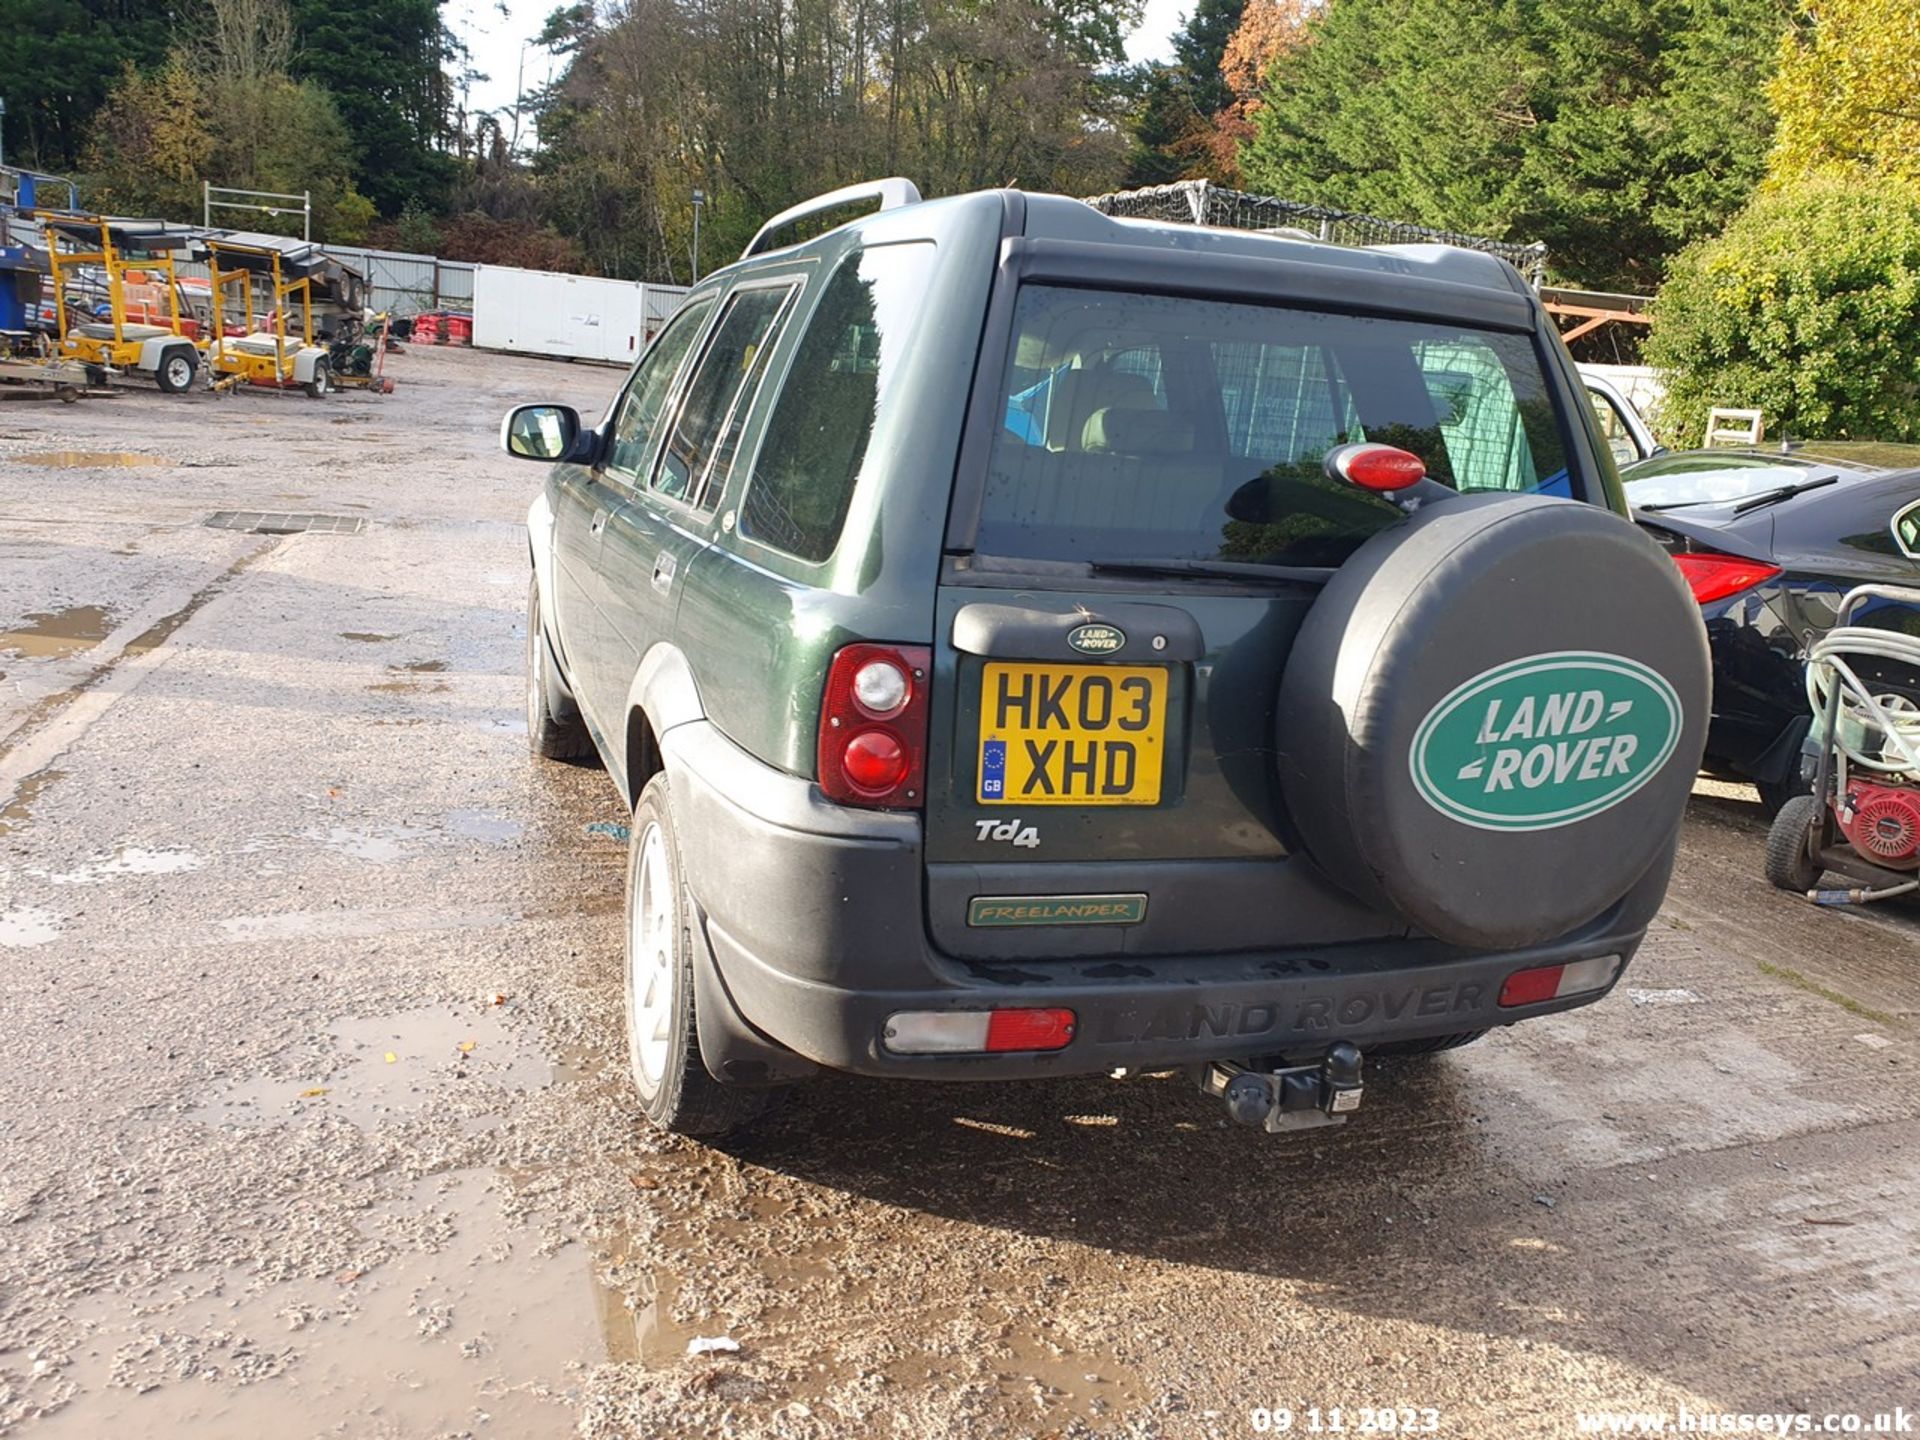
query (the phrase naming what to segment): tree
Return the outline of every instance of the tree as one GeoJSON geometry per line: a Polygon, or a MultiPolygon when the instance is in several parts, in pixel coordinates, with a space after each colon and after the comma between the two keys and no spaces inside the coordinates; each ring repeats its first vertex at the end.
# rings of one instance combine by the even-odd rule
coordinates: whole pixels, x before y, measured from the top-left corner
{"type": "Polygon", "coordinates": [[[1247,0],[1240,22],[1229,39],[1218,66],[1230,99],[1214,116],[1212,148],[1222,183],[1238,183],[1240,179],[1239,152],[1256,136],[1254,118],[1259,109],[1267,75],[1281,55],[1305,44],[1308,20],[1317,8],[1316,0],[1247,0]]]}
{"type": "Polygon", "coordinates": [[[8,161],[58,171],[76,165],[85,146],[87,126],[131,64],[143,69],[163,62],[177,18],[195,11],[189,0],[0,0],[0,95],[6,99],[5,150],[8,161]]]}
{"type": "Polygon", "coordinates": [[[1223,61],[1231,39],[1241,24],[1249,0],[1195,0],[1195,8],[1172,38],[1173,52],[1191,93],[1193,106],[1201,115],[1211,118],[1227,106],[1233,97],[1222,73],[1223,61]]]}
{"type": "Polygon", "coordinates": [[[1641,290],[1652,288],[1673,252],[1724,223],[1757,184],[1772,131],[1764,96],[1788,0],[1540,0],[1528,5],[1450,0],[1339,0],[1308,26],[1310,43],[1282,52],[1271,72],[1242,168],[1255,189],[1452,229],[1549,244],[1555,274],[1586,284],[1641,290]]]}
{"type": "Polygon", "coordinates": [[[1235,99],[1222,74],[1223,59],[1248,7],[1248,0],[1199,0],[1171,39],[1176,64],[1138,66],[1127,78],[1131,96],[1126,183],[1131,186],[1156,184],[1178,179],[1209,178],[1229,184],[1238,177],[1234,147],[1220,143],[1215,118],[1235,99]]]}
{"type": "Polygon", "coordinates": [[[198,213],[202,183],[216,146],[202,86],[185,52],[176,51],[158,68],[143,75],[129,63],[94,120],[85,160],[93,180],[89,198],[98,208],[121,213],[166,218],[198,213]]]}
{"type": "MultiPolygon", "coordinates": [[[[144,74],[129,66],[97,116],[86,156],[91,202],[104,208],[180,219],[200,212],[203,179],[224,186],[289,194],[312,193],[316,235],[346,242],[362,237],[374,211],[352,182],[350,138],[331,97],[316,84],[294,80],[284,68],[294,51],[285,0],[211,0],[207,23],[190,48],[175,49],[158,68],[144,74]]],[[[277,216],[254,214],[240,228],[298,235],[302,217],[290,210],[277,216]]]]}
{"type": "MultiPolygon", "coordinates": [[[[691,271],[691,190],[704,190],[703,266],[736,253],[768,215],[810,194],[874,174],[910,174],[929,195],[1009,183],[1085,194],[1113,187],[1124,165],[1126,88],[1111,81],[1134,0],[698,0],[630,0],[609,24],[576,10],[558,11],[547,33],[552,48],[571,57],[567,71],[538,101],[542,149],[533,162],[547,219],[563,234],[577,236],[590,264],[608,274],[684,280],[691,271]]],[[[513,199],[505,182],[490,185],[486,207],[513,199]]]]}
{"type": "Polygon", "coordinates": [[[1868,178],[1828,176],[1793,181],[1760,196],[1720,235],[1682,252],[1655,304],[1646,358],[1665,373],[1667,389],[1658,420],[1674,443],[1690,443],[1701,431],[1711,404],[1761,408],[1772,430],[1822,438],[1920,440],[1920,194],[1868,178]]]}
{"type": "Polygon", "coordinates": [[[438,148],[448,137],[452,87],[444,66],[451,54],[450,39],[440,20],[439,0],[292,0],[292,15],[298,47],[289,72],[294,79],[313,81],[333,95],[350,137],[349,157],[354,173],[382,214],[396,215],[410,197],[437,208],[443,204],[458,172],[456,162],[438,148]]]}
{"type": "Polygon", "coordinates": [[[1769,173],[1785,182],[1833,168],[1879,174],[1920,188],[1920,8],[1911,0],[1806,0],[1797,24],[1782,41],[1779,70],[1769,93],[1780,118],[1769,173]]]}

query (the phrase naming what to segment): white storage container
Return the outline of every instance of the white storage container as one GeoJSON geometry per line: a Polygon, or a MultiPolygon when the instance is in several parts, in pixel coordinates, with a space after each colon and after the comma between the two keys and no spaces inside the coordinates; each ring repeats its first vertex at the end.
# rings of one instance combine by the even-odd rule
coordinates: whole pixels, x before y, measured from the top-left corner
{"type": "Polygon", "coordinates": [[[649,285],[638,282],[482,265],[474,275],[473,342],[478,347],[629,365],[686,293],[683,287],[649,285]]]}

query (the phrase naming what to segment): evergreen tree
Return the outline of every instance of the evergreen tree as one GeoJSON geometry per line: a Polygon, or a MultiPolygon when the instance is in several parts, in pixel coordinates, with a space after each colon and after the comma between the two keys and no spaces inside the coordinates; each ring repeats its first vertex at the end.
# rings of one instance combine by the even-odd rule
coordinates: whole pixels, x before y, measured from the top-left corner
{"type": "Polygon", "coordinates": [[[1222,75],[1222,62],[1232,36],[1240,24],[1248,0],[1195,0],[1195,8],[1172,38],[1173,52],[1191,93],[1191,105],[1201,115],[1210,118],[1226,107],[1233,97],[1222,75]]]}
{"type": "Polygon", "coordinates": [[[450,55],[450,41],[440,19],[440,0],[292,0],[298,46],[292,66],[293,78],[316,82],[334,96],[351,139],[355,177],[382,214],[397,215],[410,198],[437,209],[444,204],[458,168],[440,147],[447,138],[451,88],[444,66],[450,55]]]}
{"type": "Polygon", "coordinates": [[[158,65],[167,54],[174,26],[194,18],[200,7],[191,0],[0,0],[0,94],[5,100],[5,155],[8,162],[57,171],[72,169],[86,145],[88,124],[131,64],[142,69],[158,65]]]}
{"type": "Polygon", "coordinates": [[[1337,0],[1310,29],[1310,43],[1282,54],[1273,69],[1242,165],[1252,188],[1445,228],[1548,243],[1555,275],[1591,285],[1650,290],[1678,248],[1719,228],[1743,203],[1760,177],[1772,127],[1765,100],[1788,0],[1541,0],[1524,6],[1500,0],[1337,0]]]}

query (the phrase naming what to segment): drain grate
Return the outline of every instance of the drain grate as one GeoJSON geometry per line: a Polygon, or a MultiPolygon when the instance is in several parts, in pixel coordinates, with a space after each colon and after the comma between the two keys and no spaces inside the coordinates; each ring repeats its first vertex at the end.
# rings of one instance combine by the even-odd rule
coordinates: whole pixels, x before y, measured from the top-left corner
{"type": "Polygon", "coordinates": [[[367,521],[362,517],[308,513],[233,511],[222,511],[212,515],[203,523],[209,527],[272,535],[285,535],[305,533],[356,535],[364,530],[367,521]]]}

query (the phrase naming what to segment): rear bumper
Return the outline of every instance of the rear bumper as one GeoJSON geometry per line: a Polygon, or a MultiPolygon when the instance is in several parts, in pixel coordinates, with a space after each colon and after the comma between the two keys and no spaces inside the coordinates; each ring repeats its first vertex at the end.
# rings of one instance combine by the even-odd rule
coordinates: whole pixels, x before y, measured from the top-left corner
{"type": "Polygon", "coordinates": [[[812,784],[762,766],[703,721],[671,729],[662,739],[691,889],[705,920],[706,953],[699,954],[702,1052],[720,1078],[785,1078],[815,1065],[868,1075],[945,1080],[1059,1076],[1277,1054],[1310,1059],[1338,1039],[1368,1047],[1485,1029],[1591,1003],[1605,990],[1508,1009],[1497,1003],[1503,980],[1517,970],[1606,955],[1630,959],[1664,893],[1669,864],[1661,864],[1610,914],[1555,944],[1496,954],[1471,954],[1424,939],[1370,941],[1322,948],[1173,958],[995,963],[956,960],[932,950],[925,933],[918,817],[846,810],[819,800],[812,784]],[[1075,1038],[1059,1052],[992,1055],[900,1055],[884,1045],[887,1017],[904,1010],[965,1010],[1026,1006],[1068,1008],[1076,1014],[1075,1038]],[[803,1063],[782,1065],[780,1051],[803,1063]]]}

